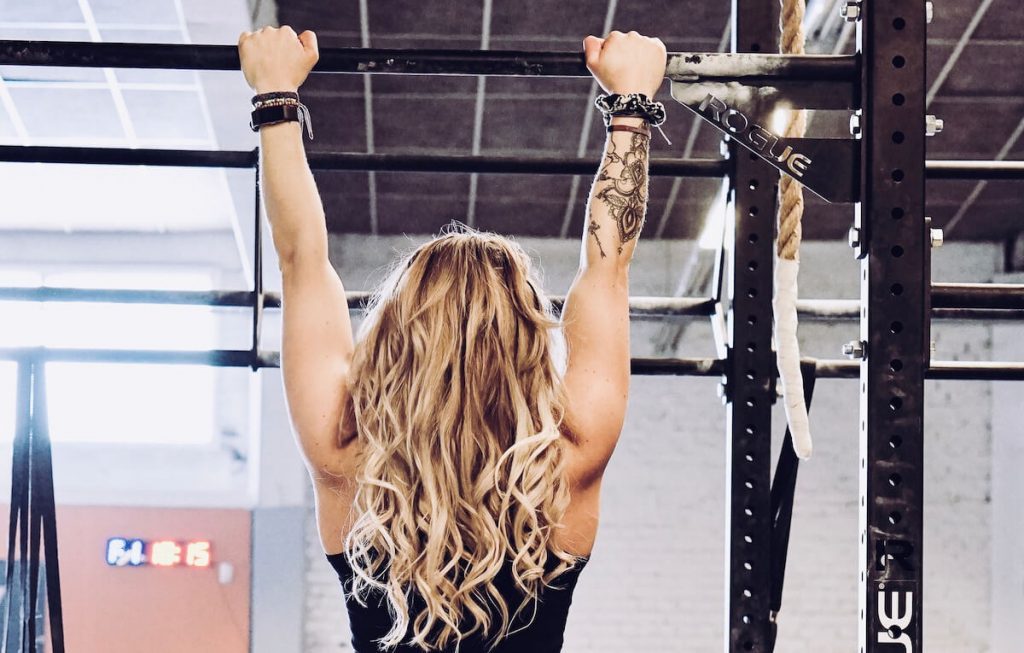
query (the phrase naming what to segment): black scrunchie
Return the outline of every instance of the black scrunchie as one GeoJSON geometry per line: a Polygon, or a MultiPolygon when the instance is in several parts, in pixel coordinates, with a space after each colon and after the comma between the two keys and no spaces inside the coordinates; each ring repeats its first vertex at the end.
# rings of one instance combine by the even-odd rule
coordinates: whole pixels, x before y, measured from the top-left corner
{"type": "Polygon", "coordinates": [[[665,107],[663,103],[650,100],[646,95],[639,93],[632,93],[628,94],[601,94],[595,100],[595,106],[602,112],[605,124],[609,125],[613,116],[629,116],[640,117],[656,127],[665,122],[666,116],[665,107]]]}

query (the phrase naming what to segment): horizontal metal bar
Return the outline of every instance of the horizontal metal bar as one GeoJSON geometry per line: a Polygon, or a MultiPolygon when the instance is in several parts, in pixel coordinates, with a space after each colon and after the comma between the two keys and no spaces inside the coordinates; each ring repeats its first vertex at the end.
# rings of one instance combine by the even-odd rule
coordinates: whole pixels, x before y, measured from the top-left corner
{"type": "MultiPolygon", "coordinates": [[[[860,300],[806,299],[797,301],[797,310],[800,318],[807,321],[830,321],[859,319],[860,300]]],[[[974,320],[983,321],[1024,320],[1024,309],[1009,309],[962,307],[937,307],[933,305],[931,314],[932,320],[956,320],[963,321],[974,320]]]]}
{"type": "MultiPolygon", "coordinates": [[[[931,380],[957,380],[1000,381],[1005,380],[1024,381],[1024,362],[974,362],[952,361],[933,361],[924,376],[931,380]]],[[[820,359],[816,361],[816,375],[820,378],[860,378],[860,363],[855,361],[820,359]]]]}
{"type": "Polygon", "coordinates": [[[28,347],[26,348],[0,348],[0,360],[21,360],[32,359],[50,362],[150,364],[169,364],[198,365],[220,367],[253,367],[258,368],[279,366],[279,352],[261,352],[254,357],[249,350],[143,350],[58,348],[28,347]]]}
{"type": "MultiPolygon", "coordinates": [[[[191,305],[252,308],[254,300],[254,292],[239,290],[217,291],[182,291],[115,289],[95,289],[52,287],[18,288],[0,288],[0,301],[92,302],[101,303],[191,305]]],[[[690,297],[651,297],[635,296],[630,298],[630,314],[637,317],[704,317],[714,314],[714,300],[710,298],[690,297]]],[[[852,320],[858,318],[860,307],[859,300],[810,299],[797,301],[798,314],[802,319],[812,321],[852,320]]],[[[933,307],[932,319],[965,320],[1024,320],[1024,309],[962,308],[933,307]]],[[[351,310],[364,308],[369,298],[369,292],[347,292],[347,298],[351,310]]],[[[264,309],[278,309],[282,306],[280,293],[267,291],[264,295],[264,309]]],[[[564,300],[564,296],[551,296],[555,309],[560,310],[564,300]]],[[[1018,286],[1010,286],[1013,292],[1018,292],[1018,286]]],[[[965,284],[940,284],[949,287],[965,284]]]]}
{"type": "MultiPolygon", "coordinates": [[[[597,163],[588,158],[373,154],[341,152],[308,152],[307,157],[310,167],[315,170],[405,172],[472,172],[502,174],[594,174],[597,163]]],[[[176,166],[199,167],[254,168],[258,150],[239,151],[186,150],[0,145],[0,161],[82,164],[176,166]]],[[[934,179],[1024,179],[1024,162],[927,161],[928,177],[934,179]]],[[[685,159],[656,158],[650,162],[651,176],[697,177],[722,177],[729,173],[730,165],[727,159],[685,159]]]]}
{"type": "MultiPolygon", "coordinates": [[[[9,287],[0,289],[0,300],[58,302],[74,302],[130,304],[158,304],[238,307],[252,307],[255,294],[251,291],[194,291],[72,288],[64,287],[41,287],[23,288],[9,287]]],[[[280,307],[280,295],[268,293],[265,296],[265,307],[280,307]]]]}
{"type": "MultiPolygon", "coordinates": [[[[165,291],[122,289],[91,289],[44,287],[29,288],[0,288],[0,300],[62,302],[88,302],[130,304],[163,304],[238,307],[253,307],[254,293],[250,291],[165,291]]],[[[714,313],[714,300],[707,298],[633,296],[629,301],[631,315],[640,316],[674,317],[683,316],[708,316],[714,313]]],[[[371,294],[367,292],[348,292],[346,295],[350,310],[364,308],[371,294]]],[[[264,309],[281,308],[281,293],[269,292],[264,294],[264,309]]],[[[556,310],[561,310],[565,297],[556,295],[549,297],[556,310]]]]}
{"type": "MultiPolygon", "coordinates": [[[[591,77],[582,52],[541,52],[529,51],[326,48],[321,50],[314,72],[337,73],[591,77]]],[[[240,65],[237,46],[8,40],[0,42],[0,65],[12,65],[182,69],[239,71],[240,65]]],[[[810,81],[831,79],[852,81],[858,78],[858,60],[852,56],[813,55],[799,56],[745,54],[695,53],[669,53],[666,74],[682,81],[710,81],[727,80],[762,81],[795,80],[810,81]]]]}
{"type": "Polygon", "coordinates": [[[1024,363],[1014,362],[951,362],[933,361],[926,373],[926,379],[945,380],[981,380],[986,381],[1007,380],[1024,381],[1024,363]]]}
{"type": "MultiPolygon", "coordinates": [[[[21,360],[32,359],[50,362],[102,363],[123,364],[169,364],[202,365],[220,367],[238,367],[271,368],[280,367],[280,352],[261,352],[254,358],[251,352],[246,350],[189,350],[175,351],[153,350],[89,349],[59,349],[31,347],[27,348],[0,348],[0,360],[21,360]]],[[[631,360],[631,374],[643,375],[710,376],[719,376],[724,370],[723,361],[712,359],[656,359],[636,358],[631,360]]]]}
{"type": "Polygon", "coordinates": [[[979,284],[957,283],[932,284],[931,290],[932,306],[940,308],[971,308],[994,309],[1024,309],[1024,284],[979,284]]]}
{"type": "MultiPolygon", "coordinates": [[[[232,367],[272,368],[280,366],[280,352],[260,351],[255,358],[249,350],[171,350],[86,349],[25,347],[21,348],[0,348],[0,360],[20,360],[33,359],[54,362],[152,364],[178,364],[232,367]]],[[[949,361],[932,363],[926,376],[930,379],[953,380],[1024,380],[1024,363],[971,362],[949,361]]],[[[663,375],[713,377],[721,376],[725,371],[725,361],[711,358],[632,358],[631,373],[637,375],[663,375]]],[[[819,359],[815,362],[817,378],[859,378],[860,363],[853,361],[819,359]]]]}
{"type": "Polygon", "coordinates": [[[1024,180],[1024,161],[985,161],[963,160],[933,160],[926,162],[926,178],[936,180],[1024,180]]]}
{"type": "Polygon", "coordinates": [[[631,375],[661,375],[684,376],[721,376],[725,371],[725,361],[716,359],[678,358],[659,359],[649,358],[632,358],[631,363],[631,375]]]}
{"type": "Polygon", "coordinates": [[[666,76],[677,82],[709,82],[726,81],[750,84],[774,81],[855,81],[859,79],[859,59],[854,55],[794,55],[737,53],[671,53],[667,61],[666,76]]]}
{"type": "MultiPolygon", "coordinates": [[[[600,162],[592,158],[501,157],[493,156],[372,154],[340,152],[309,152],[306,157],[312,170],[357,171],[517,174],[595,175],[600,162]]],[[[75,164],[136,165],[239,168],[254,168],[258,150],[243,151],[173,150],[116,148],[95,148],[0,145],[0,161],[75,164]]],[[[729,173],[729,162],[724,159],[679,159],[660,158],[651,160],[650,175],[655,176],[720,178],[729,173]]]]}

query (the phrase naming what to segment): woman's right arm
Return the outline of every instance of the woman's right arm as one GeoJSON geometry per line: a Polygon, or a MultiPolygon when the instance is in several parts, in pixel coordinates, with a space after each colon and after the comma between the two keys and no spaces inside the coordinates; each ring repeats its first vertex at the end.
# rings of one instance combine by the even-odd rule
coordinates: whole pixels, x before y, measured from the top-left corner
{"type": "MultiPolygon", "coordinates": [[[[626,131],[614,131],[607,135],[602,162],[591,190],[583,235],[580,269],[567,296],[561,319],[568,349],[565,383],[569,395],[566,422],[574,437],[575,445],[569,472],[575,486],[590,487],[598,484],[619,438],[624,421],[630,377],[628,268],[647,210],[649,137],[626,131]]],[[[613,32],[604,40],[591,36],[584,41],[587,66],[609,93],[643,93],[653,98],[664,77],[666,51],[661,41],[630,33],[613,32]]],[[[611,124],[642,125],[642,118],[614,117],[611,124]]]]}

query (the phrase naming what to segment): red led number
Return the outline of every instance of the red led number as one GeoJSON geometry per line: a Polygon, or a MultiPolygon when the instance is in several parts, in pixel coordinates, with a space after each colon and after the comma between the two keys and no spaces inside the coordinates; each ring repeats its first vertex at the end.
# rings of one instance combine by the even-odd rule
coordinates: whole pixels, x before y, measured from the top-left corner
{"type": "Polygon", "coordinates": [[[187,544],[185,561],[186,565],[194,567],[208,567],[211,561],[210,550],[210,542],[206,541],[192,542],[187,544]]]}
{"type": "Polygon", "coordinates": [[[168,567],[176,565],[181,562],[181,547],[173,541],[156,541],[151,544],[151,549],[149,557],[150,563],[155,566],[161,566],[168,567]]]}

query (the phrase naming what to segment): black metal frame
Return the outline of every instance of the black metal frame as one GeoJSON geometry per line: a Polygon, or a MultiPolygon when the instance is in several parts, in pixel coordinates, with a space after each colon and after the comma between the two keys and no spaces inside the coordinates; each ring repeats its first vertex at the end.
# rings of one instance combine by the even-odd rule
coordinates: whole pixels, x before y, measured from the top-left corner
{"type": "MultiPolygon", "coordinates": [[[[923,401],[924,379],[1024,380],[1024,363],[930,362],[928,319],[1024,319],[1024,286],[929,284],[929,242],[924,212],[924,179],[1024,179],[1024,164],[1018,162],[924,161],[925,0],[863,0],[858,56],[785,58],[743,51],[771,52],[777,37],[777,6],[768,0],[733,0],[734,45],[732,54],[677,53],[670,56],[668,74],[676,84],[704,84],[720,90],[737,80],[746,90],[770,81],[775,90],[759,91],[758,100],[766,106],[785,93],[848,106],[860,102],[863,135],[860,141],[843,141],[848,162],[859,162],[842,194],[856,191],[862,277],[861,302],[825,301],[800,303],[803,317],[860,318],[866,361],[805,360],[816,378],[861,378],[861,653],[888,653],[904,641],[914,653],[921,650],[923,401]],[[820,88],[844,88],[861,85],[830,100],[820,88]]],[[[728,159],[652,161],[651,175],[730,178],[734,222],[729,254],[728,351],[724,359],[632,359],[633,374],[722,377],[727,405],[728,498],[727,651],[770,651],[782,576],[769,571],[780,566],[785,551],[772,551],[774,502],[770,494],[771,406],[775,398],[775,363],[771,349],[773,237],[777,172],[740,145],[733,140],[728,159]]],[[[281,307],[279,295],[263,292],[258,151],[210,151],[0,146],[0,161],[256,168],[254,278],[252,291],[177,292],[51,288],[0,290],[0,300],[121,302],[247,307],[253,312],[250,350],[175,351],[0,348],[0,359],[40,368],[47,361],[163,363],[260,368],[279,366],[279,353],[259,350],[263,310],[281,307]]],[[[318,72],[410,74],[589,76],[580,53],[329,49],[322,52],[318,72]]],[[[238,55],[233,46],[0,41],[0,65],[47,65],[238,70],[238,55]]],[[[581,159],[382,155],[331,152],[308,155],[313,169],[554,174],[594,173],[596,163],[581,159]]],[[[711,298],[632,298],[633,316],[711,316],[723,310],[718,294],[711,298]]],[[[350,308],[365,305],[366,293],[349,293],[350,308]]],[[[715,124],[726,136],[739,136],[729,125],[715,124]]]]}
{"type": "Polygon", "coordinates": [[[860,364],[860,489],[860,650],[864,653],[889,653],[900,650],[918,653],[922,650],[924,381],[929,364],[930,242],[925,214],[925,178],[926,12],[924,0],[862,0],[858,45],[863,60],[861,201],[859,207],[861,274],[861,336],[867,356],[860,364]]]}
{"type": "MultiPolygon", "coordinates": [[[[734,216],[729,256],[728,343],[726,386],[726,512],[728,561],[726,567],[726,651],[769,651],[771,644],[771,547],[772,523],[770,489],[771,463],[771,414],[776,395],[775,385],[776,367],[772,350],[774,229],[778,172],[731,141],[730,152],[735,168],[730,191],[734,216]]],[[[733,52],[777,52],[778,3],[761,0],[732,0],[733,52]]]]}

